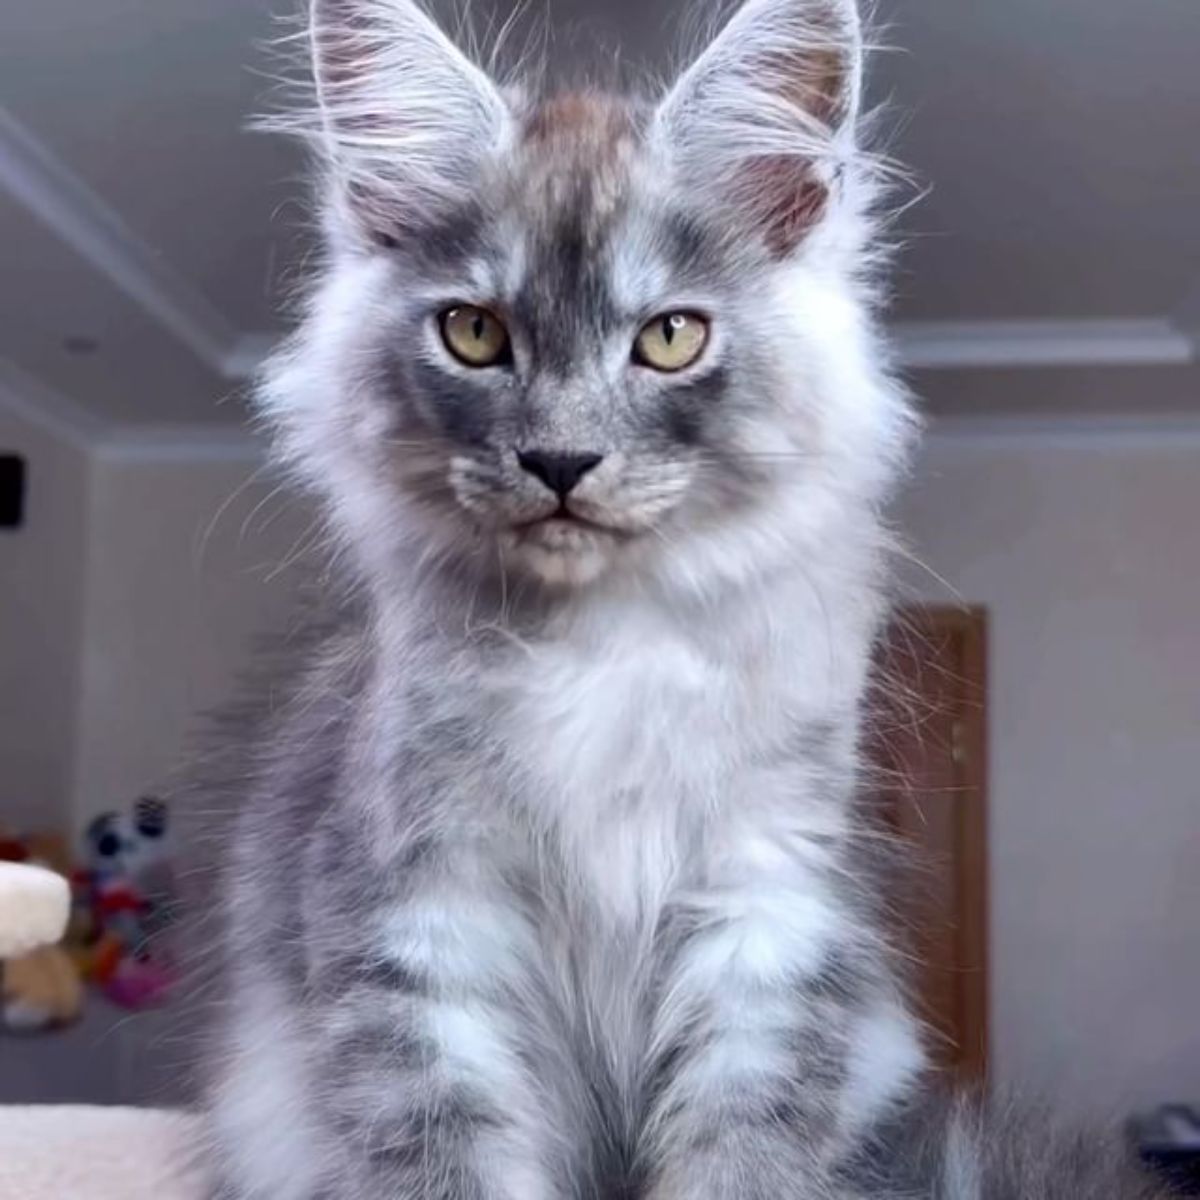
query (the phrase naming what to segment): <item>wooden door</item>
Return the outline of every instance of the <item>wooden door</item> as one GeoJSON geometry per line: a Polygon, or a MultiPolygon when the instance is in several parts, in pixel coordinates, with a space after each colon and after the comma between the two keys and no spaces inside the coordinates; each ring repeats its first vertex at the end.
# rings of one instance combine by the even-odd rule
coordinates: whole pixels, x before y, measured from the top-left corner
{"type": "Polygon", "coordinates": [[[899,611],[880,650],[869,745],[877,770],[871,789],[874,813],[886,835],[899,835],[906,864],[888,901],[902,953],[910,960],[914,1004],[930,1029],[929,1048],[934,1062],[968,1081],[983,1081],[987,1066],[986,677],[986,614],[980,610],[918,609],[899,611]]]}

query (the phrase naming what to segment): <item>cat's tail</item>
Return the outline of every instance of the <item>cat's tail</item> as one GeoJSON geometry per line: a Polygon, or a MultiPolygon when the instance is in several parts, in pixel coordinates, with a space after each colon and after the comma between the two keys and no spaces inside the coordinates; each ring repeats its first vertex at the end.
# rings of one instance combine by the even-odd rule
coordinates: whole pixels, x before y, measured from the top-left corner
{"type": "Polygon", "coordinates": [[[986,1102],[970,1097],[926,1096],[888,1119],[871,1133],[845,1168],[849,1194],[871,1200],[1165,1200],[1174,1193],[1140,1169],[1131,1146],[1118,1131],[1069,1129],[1051,1122],[1046,1113],[999,1101],[986,1102]]]}

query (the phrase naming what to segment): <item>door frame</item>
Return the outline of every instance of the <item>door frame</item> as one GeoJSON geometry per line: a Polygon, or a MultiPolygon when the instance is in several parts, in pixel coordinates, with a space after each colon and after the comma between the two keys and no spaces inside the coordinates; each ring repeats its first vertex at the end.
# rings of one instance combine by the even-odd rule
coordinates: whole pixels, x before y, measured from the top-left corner
{"type": "Polygon", "coordinates": [[[956,794],[962,801],[954,806],[954,838],[953,855],[957,908],[954,934],[957,964],[956,1008],[961,1031],[956,1068],[962,1081],[978,1084],[986,1083],[990,1054],[990,941],[989,922],[990,876],[988,829],[989,746],[987,725],[989,620],[987,610],[979,606],[916,606],[898,606],[893,619],[913,638],[934,643],[948,636],[960,647],[960,686],[955,689],[952,753],[956,794]]]}

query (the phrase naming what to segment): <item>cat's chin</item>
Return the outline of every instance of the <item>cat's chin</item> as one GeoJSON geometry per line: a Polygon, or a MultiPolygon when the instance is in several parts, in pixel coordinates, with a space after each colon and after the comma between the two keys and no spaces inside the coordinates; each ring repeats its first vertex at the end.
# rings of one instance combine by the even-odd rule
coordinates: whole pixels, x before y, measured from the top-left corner
{"type": "Polygon", "coordinates": [[[583,587],[600,578],[610,568],[616,547],[616,537],[600,528],[570,521],[548,520],[523,529],[511,531],[505,547],[506,557],[513,566],[549,585],[567,587],[583,587]]]}

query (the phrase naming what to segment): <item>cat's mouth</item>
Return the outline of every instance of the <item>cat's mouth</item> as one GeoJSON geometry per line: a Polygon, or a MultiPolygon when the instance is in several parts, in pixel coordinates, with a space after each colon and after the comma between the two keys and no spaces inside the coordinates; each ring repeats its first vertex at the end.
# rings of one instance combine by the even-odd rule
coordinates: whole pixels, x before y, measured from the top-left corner
{"type": "Polygon", "coordinates": [[[581,586],[592,582],[611,564],[619,546],[632,536],[629,532],[582,514],[564,503],[536,518],[511,523],[508,528],[509,549],[527,569],[547,583],[568,586],[581,586]]]}
{"type": "Polygon", "coordinates": [[[513,527],[517,533],[526,534],[541,532],[551,533],[557,530],[569,530],[573,529],[611,536],[617,536],[620,531],[610,526],[592,520],[572,510],[563,502],[553,511],[531,520],[520,522],[513,527]]]}

